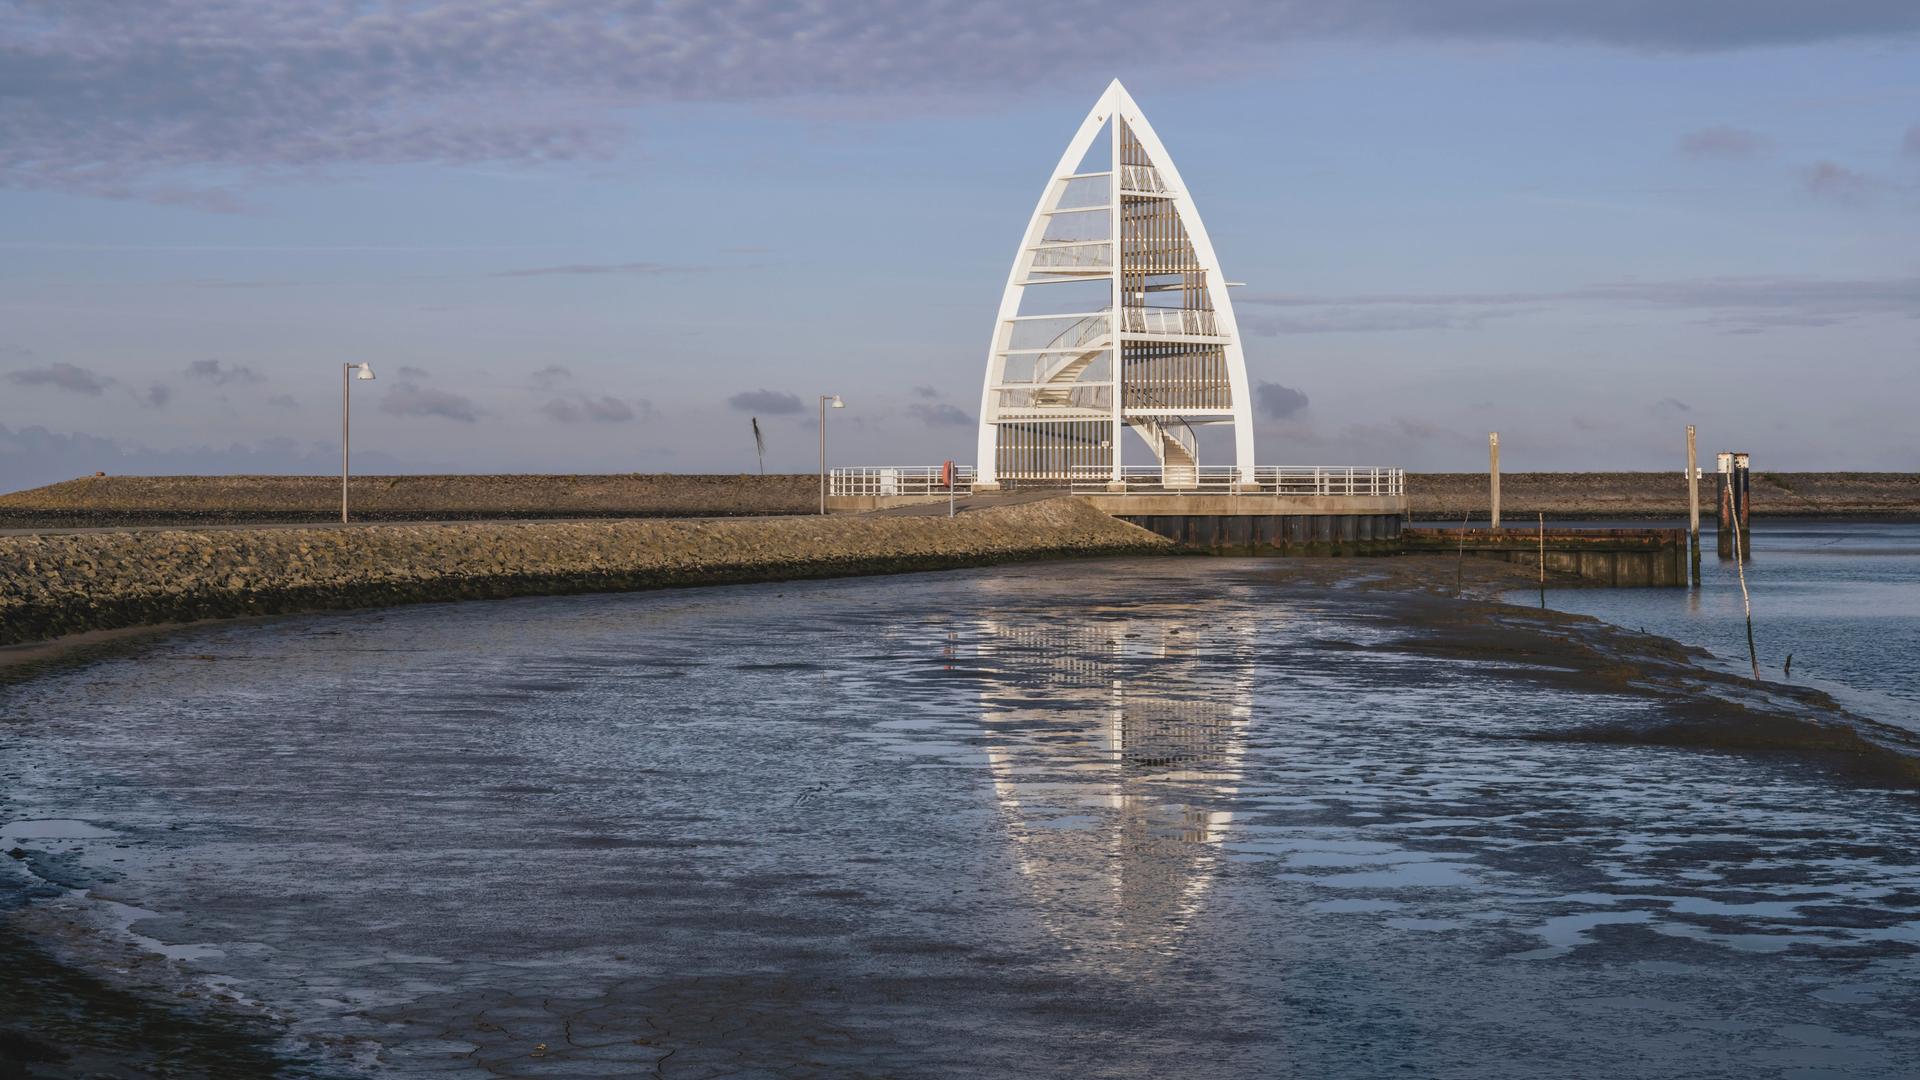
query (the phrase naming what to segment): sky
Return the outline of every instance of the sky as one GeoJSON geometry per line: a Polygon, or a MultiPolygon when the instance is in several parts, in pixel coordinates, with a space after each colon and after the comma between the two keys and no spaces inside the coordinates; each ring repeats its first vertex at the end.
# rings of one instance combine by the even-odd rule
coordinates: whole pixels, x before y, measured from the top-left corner
{"type": "Polygon", "coordinates": [[[834,464],[972,462],[981,375],[1006,270],[1053,163],[1110,78],[1122,78],[1179,165],[1231,280],[1257,406],[1260,463],[1484,469],[1487,431],[1499,430],[1506,470],[1679,469],[1689,422],[1705,450],[1751,450],[1757,470],[1920,470],[1920,5],[1908,0],[1226,0],[1193,8],[1130,0],[903,4],[832,0],[411,0],[0,0],[0,491],[92,473],[337,471],[342,363],[369,361],[378,378],[352,385],[354,465],[359,472],[755,472],[754,419],[772,472],[815,468],[818,394],[842,395],[827,432],[834,464]]]}

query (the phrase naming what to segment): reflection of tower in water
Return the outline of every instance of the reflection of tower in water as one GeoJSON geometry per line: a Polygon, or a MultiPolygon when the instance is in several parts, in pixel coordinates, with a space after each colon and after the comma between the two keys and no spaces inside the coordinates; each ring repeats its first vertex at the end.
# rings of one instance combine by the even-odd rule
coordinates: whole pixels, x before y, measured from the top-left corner
{"type": "Polygon", "coordinates": [[[984,677],[982,719],[991,737],[988,754],[996,795],[1007,818],[1020,871],[1031,888],[1041,921],[1074,948],[1155,952],[1170,947],[1195,912],[1219,869],[1219,847],[1231,813],[1212,807],[1229,798],[1240,779],[1251,700],[1251,627],[1186,622],[1176,611],[1133,608],[1115,612],[1083,611],[1071,627],[1025,615],[983,621],[978,650],[984,677]]]}

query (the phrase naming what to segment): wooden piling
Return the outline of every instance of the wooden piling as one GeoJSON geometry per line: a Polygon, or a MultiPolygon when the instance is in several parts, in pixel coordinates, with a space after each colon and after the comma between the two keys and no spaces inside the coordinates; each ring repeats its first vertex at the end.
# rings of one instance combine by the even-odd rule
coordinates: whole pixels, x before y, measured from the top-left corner
{"type": "Polygon", "coordinates": [[[1490,528],[1497,530],[1501,527],[1499,449],[1499,437],[1496,431],[1489,434],[1490,464],[1490,528]]]}
{"type": "Polygon", "coordinates": [[[1697,588],[1701,583],[1700,563],[1701,559],[1700,536],[1699,473],[1697,462],[1696,428],[1691,424],[1686,426],[1686,445],[1689,512],[1689,527],[1690,583],[1697,588]]]}
{"type": "Polygon", "coordinates": [[[1540,607],[1545,609],[1545,584],[1546,552],[1544,518],[1544,512],[1538,512],[1538,546],[1540,607]]]}
{"type": "Polygon", "coordinates": [[[1717,549],[1721,558],[1750,557],[1750,506],[1751,498],[1749,456],[1746,452],[1722,452],[1717,455],[1717,480],[1719,499],[1717,527],[1717,549]],[[1734,537],[1735,530],[1741,534],[1734,537]]]}

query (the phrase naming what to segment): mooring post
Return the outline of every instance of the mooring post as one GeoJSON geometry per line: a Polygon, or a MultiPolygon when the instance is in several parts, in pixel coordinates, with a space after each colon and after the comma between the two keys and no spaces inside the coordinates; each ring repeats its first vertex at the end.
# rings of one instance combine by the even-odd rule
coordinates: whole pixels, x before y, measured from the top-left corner
{"type": "Polygon", "coordinates": [[[1687,472],[1689,507],[1689,521],[1690,583],[1697,587],[1701,584],[1700,563],[1700,513],[1698,483],[1699,475],[1697,464],[1696,430],[1694,425],[1686,425],[1687,472]]]}
{"type": "Polygon", "coordinates": [[[1499,437],[1496,431],[1489,434],[1490,462],[1490,528],[1496,531],[1501,528],[1499,447],[1499,437]]]}
{"type": "Polygon", "coordinates": [[[1743,550],[1750,556],[1751,550],[1750,523],[1751,479],[1749,454],[1736,451],[1733,455],[1734,499],[1738,527],[1742,534],[1739,539],[1743,550]]]}
{"type": "Polygon", "coordinates": [[[1713,483],[1720,499],[1720,503],[1713,527],[1713,545],[1722,559],[1732,559],[1734,555],[1734,535],[1730,531],[1734,525],[1734,455],[1721,452],[1715,455],[1715,475],[1713,483]]]}

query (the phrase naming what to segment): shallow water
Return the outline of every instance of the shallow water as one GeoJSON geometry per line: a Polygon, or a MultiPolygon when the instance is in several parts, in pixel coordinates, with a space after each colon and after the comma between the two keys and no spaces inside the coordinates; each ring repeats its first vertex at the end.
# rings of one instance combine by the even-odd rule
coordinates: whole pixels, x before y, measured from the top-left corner
{"type": "MultiPolygon", "coordinates": [[[[1870,523],[1757,519],[1752,529],[1753,555],[1746,568],[1754,615],[1755,650],[1764,677],[1818,685],[1868,717],[1920,729],[1920,523],[1870,523]]],[[[1729,670],[1750,671],[1742,595],[1734,562],[1716,557],[1711,524],[1703,528],[1703,587],[1696,591],[1657,589],[1548,589],[1545,601],[1550,608],[1586,614],[1708,648],[1729,670]]],[[[1522,592],[1508,597],[1514,603],[1537,603],[1538,594],[1522,592]]]]}
{"type": "Polygon", "coordinates": [[[1540,689],[1489,663],[1437,661],[1392,647],[1406,631],[1391,596],[1284,584],[1273,562],[1148,559],[857,580],[424,607],[196,629],[130,655],[20,685],[0,696],[0,829],[34,853],[8,871],[63,883],[24,917],[82,923],[172,949],[178,973],[284,1016],[306,1072],[363,1069],[397,1075],[603,1076],[657,1067],[662,1075],[1446,1076],[1905,1076],[1920,1050],[1920,801],[1792,758],[1513,739],[1514,735],[1658,708],[1644,698],[1540,689]]]}

